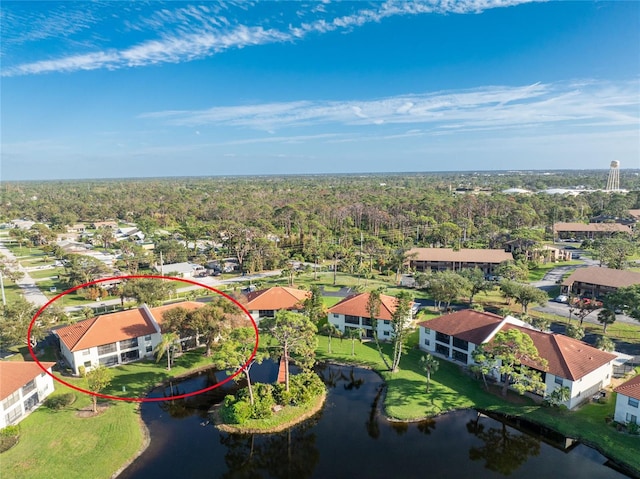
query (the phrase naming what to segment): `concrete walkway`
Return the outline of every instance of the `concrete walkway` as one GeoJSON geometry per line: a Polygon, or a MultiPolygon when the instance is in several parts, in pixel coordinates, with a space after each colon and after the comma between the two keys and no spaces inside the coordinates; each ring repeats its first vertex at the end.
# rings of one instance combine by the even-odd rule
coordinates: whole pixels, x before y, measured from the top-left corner
{"type": "Polygon", "coordinates": [[[1,254],[11,261],[15,261],[18,267],[13,269],[24,273],[24,277],[15,283],[23,290],[23,294],[26,300],[38,307],[45,305],[49,300],[40,290],[36,285],[35,280],[30,276],[25,268],[21,266],[17,258],[4,244],[0,239],[0,254],[1,254]]]}

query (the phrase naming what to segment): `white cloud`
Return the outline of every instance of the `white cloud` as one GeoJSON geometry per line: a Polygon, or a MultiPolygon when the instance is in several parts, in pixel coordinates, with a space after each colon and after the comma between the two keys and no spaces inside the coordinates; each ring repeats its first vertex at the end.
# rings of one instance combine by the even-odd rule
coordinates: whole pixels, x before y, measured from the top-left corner
{"type": "Polygon", "coordinates": [[[637,125],[640,100],[637,94],[637,82],[601,83],[597,82],[563,83],[549,84],[538,83],[524,86],[489,86],[476,89],[405,95],[370,100],[330,101],[302,101],[219,107],[202,110],[154,112],[143,114],[141,118],[162,120],[172,125],[193,127],[205,124],[254,128],[260,130],[274,130],[279,128],[331,124],[358,126],[389,124],[428,124],[432,129],[455,130],[485,128],[506,128],[553,124],[584,126],[596,124],[600,126],[637,125]]]}
{"type": "MultiPolygon", "coordinates": [[[[212,4],[159,9],[146,17],[134,18],[136,4],[128,8],[127,18],[122,19],[122,28],[127,31],[135,31],[150,36],[146,40],[121,48],[108,48],[12,65],[5,65],[1,76],[14,76],[101,69],[114,69],[146,66],[161,63],[174,63],[185,62],[217,54],[226,50],[264,44],[288,42],[304,38],[310,34],[322,34],[338,30],[347,31],[371,22],[379,22],[388,17],[403,15],[416,15],[428,13],[478,13],[489,9],[506,7],[528,2],[532,0],[443,0],[422,2],[388,1],[381,4],[374,3],[371,8],[362,8],[348,14],[339,14],[337,10],[356,8],[363,4],[351,3],[334,5],[318,4],[309,8],[309,13],[320,18],[297,25],[284,24],[282,18],[265,18],[252,25],[239,24],[229,17],[226,4],[212,4]],[[280,26],[265,27],[270,21],[280,26]],[[220,15],[224,9],[225,16],[220,15]]],[[[53,12],[42,23],[48,26],[38,29],[31,28],[21,34],[32,39],[67,36],[90,27],[103,18],[94,18],[102,10],[98,9],[92,17],[79,21],[71,14],[53,12]]],[[[20,32],[27,20],[18,18],[10,12],[1,14],[12,21],[9,34],[3,35],[3,40],[15,38],[12,32],[20,32]]],[[[248,10],[253,4],[242,2],[233,6],[237,9],[248,10]]],[[[15,41],[27,41],[23,38],[15,41]]]]}

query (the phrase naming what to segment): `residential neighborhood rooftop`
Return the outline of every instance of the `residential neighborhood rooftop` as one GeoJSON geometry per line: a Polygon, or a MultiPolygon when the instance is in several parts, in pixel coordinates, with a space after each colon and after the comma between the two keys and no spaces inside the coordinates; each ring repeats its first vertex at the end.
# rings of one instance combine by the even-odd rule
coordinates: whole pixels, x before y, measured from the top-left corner
{"type": "Polygon", "coordinates": [[[413,261],[450,262],[485,263],[500,263],[504,261],[513,260],[513,256],[511,252],[506,252],[502,249],[464,249],[455,250],[451,248],[412,248],[407,252],[407,256],[413,261]]]}
{"type": "Polygon", "coordinates": [[[619,386],[614,389],[614,391],[620,394],[640,400],[640,373],[634,377],[619,386]]]}
{"type": "Polygon", "coordinates": [[[572,274],[563,281],[562,286],[570,286],[574,283],[579,282],[618,288],[621,287],[627,287],[636,284],[640,284],[640,273],[630,271],[614,269],[603,267],[591,266],[593,267],[585,267],[576,269],[572,274]]]}
{"type": "Polygon", "coordinates": [[[618,223],[588,223],[569,222],[567,223],[554,223],[554,230],[557,232],[604,232],[623,232],[631,234],[632,230],[629,226],[618,223]]]}
{"type": "MultiPolygon", "coordinates": [[[[33,361],[0,361],[0,401],[6,398],[18,389],[36,377],[44,371],[33,361]]],[[[54,362],[41,362],[42,366],[46,369],[52,368],[55,364],[54,362]]]]}
{"type": "MultiPolygon", "coordinates": [[[[339,314],[369,318],[370,314],[366,307],[369,300],[370,293],[360,293],[347,297],[329,309],[328,313],[339,314]]],[[[391,296],[380,294],[380,310],[377,319],[386,320],[391,320],[397,305],[397,299],[391,296]]]]}
{"type": "Polygon", "coordinates": [[[423,327],[465,340],[477,345],[490,342],[498,331],[506,331],[510,329],[516,329],[528,335],[532,340],[540,356],[548,361],[547,368],[541,368],[539,364],[523,361],[524,364],[573,381],[585,376],[603,365],[616,359],[616,355],[597,349],[581,341],[558,334],[539,331],[522,325],[522,321],[509,317],[503,318],[492,313],[469,310],[463,310],[418,323],[423,327]]]}
{"type": "Polygon", "coordinates": [[[291,309],[301,309],[305,300],[311,297],[312,292],[289,287],[276,286],[271,288],[247,293],[247,303],[245,306],[247,310],[268,310],[291,309]]]}
{"type": "Polygon", "coordinates": [[[151,334],[157,332],[150,318],[143,312],[143,307],[94,317],[56,330],[55,332],[68,349],[73,352],[132,338],[151,334]]]}

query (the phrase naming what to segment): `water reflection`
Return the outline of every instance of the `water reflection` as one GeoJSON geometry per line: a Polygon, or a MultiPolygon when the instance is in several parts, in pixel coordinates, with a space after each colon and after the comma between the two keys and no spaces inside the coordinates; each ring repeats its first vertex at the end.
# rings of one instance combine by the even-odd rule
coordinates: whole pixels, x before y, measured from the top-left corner
{"type": "Polygon", "coordinates": [[[228,470],[221,476],[226,479],[239,479],[265,477],[282,478],[298,478],[303,479],[311,477],[320,459],[320,453],[316,443],[316,435],[311,431],[317,422],[312,420],[303,425],[278,434],[268,435],[241,435],[235,434],[221,435],[219,442],[227,448],[227,452],[224,457],[228,470]]]}
{"type": "MultiPolygon", "coordinates": [[[[313,418],[285,432],[267,435],[224,434],[206,423],[207,409],[224,398],[236,385],[231,383],[207,393],[189,398],[161,403],[143,403],[141,414],[151,433],[151,446],[119,478],[136,479],[186,477],[205,477],[243,479],[266,478],[326,478],[383,477],[455,479],[462,477],[494,479],[511,475],[520,479],[538,479],[542,476],[589,479],[620,478],[624,476],[602,465],[607,459],[587,447],[555,449],[547,444],[547,436],[542,430],[531,436],[520,420],[517,425],[471,411],[460,411],[414,423],[389,423],[380,412],[385,389],[381,378],[374,372],[349,366],[322,366],[317,369],[330,390],[324,409],[313,418]]],[[[224,375],[208,372],[155,391],[153,395],[158,396],[194,391],[223,379],[224,375]]],[[[267,369],[259,372],[266,377],[272,377],[278,366],[266,363],[267,369]]],[[[561,442],[554,438],[554,445],[561,442]]]]}
{"type": "Polygon", "coordinates": [[[490,427],[485,430],[484,424],[480,423],[480,415],[478,412],[477,419],[467,422],[467,430],[482,441],[484,445],[472,447],[469,451],[469,458],[473,461],[484,461],[486,468],[508,476],[518,470],[532,456],[538,456],[540,452],[540,440],[531,436],[525,435],[513,430],[508,429],[505,423],[497,427],[490,427]]]}

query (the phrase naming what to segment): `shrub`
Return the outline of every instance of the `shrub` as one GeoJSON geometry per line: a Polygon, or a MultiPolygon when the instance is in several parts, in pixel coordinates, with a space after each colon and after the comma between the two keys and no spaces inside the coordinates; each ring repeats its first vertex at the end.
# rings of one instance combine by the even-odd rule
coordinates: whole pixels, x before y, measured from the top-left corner
{"type": "Polygon", "coordinates": [[[19,425],[12,426],[8,426],[0,430],[0,454],[6,451],[12,447],[18,442],[20,430],[19,425]]]}
{"type": "Polygon", "coordinates": [[[270,417],[272,414],[272,408],[276,403],[273,394],[273,386],[270,384],[257,383],[255,388],[253,412],[251,416],[256,419],[261,419],[270,417]]]}
{"type": "Polygon", "coordinates": [[[640,425],[639,425],[636,423],[628,423],[627,426],[627,432],[630,434],[635,435],[639,435],[640,433],[640,425]]]}
{"type": "Polygon", "coordinates": [[[325,389],[324,383],[322,381],[319,376],[312,372],[305,372],[291,377],[290,384],[291,402],[296,405],[303,404],[308,402],[322,393],[325,389]]]}
{"type": "Polygon", "coordinates": [[[74,393],[70,392],[68,393],[59,395],[47,398],[44,405],[50,409],[55,410],[59,410],[73,403],[76,398],[74,393]]]}
{"type": "Polygon", "coordinates": [[[280,405],[285,406],[290,404],[292,399],[292,395],[290,391],[286,391],[285,384],[276,384],[273,388],[273,397],[276,403],[280,405]]]}

